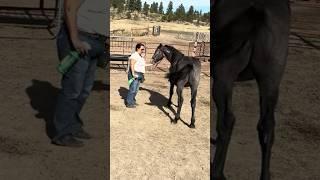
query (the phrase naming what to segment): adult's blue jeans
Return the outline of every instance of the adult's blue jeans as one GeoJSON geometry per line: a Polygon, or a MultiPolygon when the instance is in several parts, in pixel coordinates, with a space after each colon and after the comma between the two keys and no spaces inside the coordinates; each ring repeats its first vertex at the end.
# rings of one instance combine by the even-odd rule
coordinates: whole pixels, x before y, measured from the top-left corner
{"type": "MultiPolygon", "coordinates": [[[[56,133],[53,139],[54,140],[63,136],[74,133],[82,129],[83,123],[80,118],[79,115],[84,104],[86,100],[89,95],[94,83],[95,76],[95,72],[97,65],[97,59],[105,55],[105,45],[104,47],[105,39],[101,36],[97,36],[91,35],[87,33],[79,33],[80,40],[85,41],[91,45],[91,49],[87,55],[81,56],[79,60],[73,65],[69,71],[64,74],[61,80],[61,89],[58,95],[53,122],[55,127],[56,133]]],[[[57,46],[59,59],[60,61],[71,51],[75,50],[71,42],[69,34],[67,29],[64,24],[61,28],[57,37],[57,46]]]]}
{"type": "MultiPolygon", "coordinates": [[[[140,82],[139,78],[136,78],[131,84],[130,83],[129,89],[126,100],[127,106],[136,104],[136,100],[135,98],[138,92],[140,84],[140,82]]],[[[133,77],[131,71],[131,69],[128,73],[128,80],[132,78],[133,77]]],[[[136,74],[138,74],[138,77],[141,77],[142,75],[142,73],[138,73],[136,71],[136,74]]]]}

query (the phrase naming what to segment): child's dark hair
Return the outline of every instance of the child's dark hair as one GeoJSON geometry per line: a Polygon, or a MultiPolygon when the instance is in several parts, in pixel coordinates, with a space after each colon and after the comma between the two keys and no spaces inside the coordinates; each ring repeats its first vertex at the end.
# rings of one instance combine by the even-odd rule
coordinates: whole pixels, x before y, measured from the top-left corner
{"type": "Polygon", "coordinates": [[[141,48],[141,46],[146,46],[144,44],[140,43],[139,42],[136,46],[135,50],[137,51],[137,50],[141,48]]]}

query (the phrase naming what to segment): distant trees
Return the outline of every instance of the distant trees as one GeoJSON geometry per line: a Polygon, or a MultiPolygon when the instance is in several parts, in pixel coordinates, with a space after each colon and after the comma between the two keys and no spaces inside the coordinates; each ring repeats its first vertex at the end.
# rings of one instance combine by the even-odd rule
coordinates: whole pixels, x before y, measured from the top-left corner
{"type": "Polygon", "coordinates": [[[187,11],[186,16],[186,21],[191,22],[192,22],[192,21],[194,18],[194,9],[192,5],[189,7],[188,13],[187,11]]]}
{"type": "Polygon", "coordinates": [[[169,21],[169,22],[173,20],[174,20],[173,6],[173,2],[171,0],[168,4],[167,10],[165,16],[164,15],[163,20],[169,21]]]}
{"type": "Polygon", "coordinates": [[[160,2],[158,13],[160,14],[164,14],[163,8],[163,4],[164,3],[160,2]]]}
{"type": "Polygon", "coordinates": [[[158,13],[158,3],[153,2],[150,7],[150,13],[158,13]]]}
{"type": "Polygon", "coordinates": [[[118,14],[119,13],[127,12],[125,13],[136,11],[140,12],[146,15],[149,15],[149,13],[156,13],[162,16],[161,17],[162,21],[184,21],[191,22],[189,23],[195,22],[199,25],[200,21],[205,22],[209,22],[210,20],[210,14],[209,12],[203,13],[194,9],[194,6],[190,6],[186,12],[186,10],[183,4],[180,4],[176,10],[174,12],[173,5],[173,1],[170,1],[165,9],[162,2],[158,3],[159,2],[154,2],[150,4],[146,3],[145,1],[142,5],[142,0],[111,0],[111,6],[116,9],[117,9],[118,14]]]}
{"type": "Polygon", "coordinates": [[[145,15],[148,15],[149,10],[150,6],[149,8],[150,5],[145,2],[143,6],[143,10],[142,10],[145,15]]]}
{"type": "Polygon", "coordinates": [[[186,16],[185,9],[183,5],[184,4],[180,4],[178,8],[176,9],[175,14],[174,20],[186,21],[184,20],[186,20],[186,16]]]}

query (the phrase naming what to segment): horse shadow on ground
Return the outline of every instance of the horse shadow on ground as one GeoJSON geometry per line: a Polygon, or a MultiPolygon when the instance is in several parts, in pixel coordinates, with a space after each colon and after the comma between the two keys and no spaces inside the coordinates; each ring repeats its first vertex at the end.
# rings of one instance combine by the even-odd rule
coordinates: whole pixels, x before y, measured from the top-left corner
{"type": "MultiPolygon", "coordinates": [[[[176,115],[176,111],[174,110],[172,106],[178,107],[176,106],[178,105],[171,104],[173,105],[169,107],[167,106],[168,98],[167,98],[163,95],[159,93],[149,89],[142,87],[140,87],[140,90],[146,91],[150,93],[150,98],[149,96],[150,103],[145,103],[145,104],[153,106],[157,106],[157,108],[161,110],[164,114],[168,116],[172,124],[174,121],[174,117],[172,118],[168,112],[163,108],[165,108],[169,109],[174,115],[176,115]]],[[[182,119],[179,120],[187,126],[189,126],[189,124],[187,123],[182,119]]]]}
{"type": "MultiPolygon", "coordinates": [[[[53,86],[50,82],[37,80],[33,79],[32,81],[32,85],[28,87],[27,87],[25,91],[28,96],[30,100],[30,104],[33,109],[37,111],[36,118],[44,120],[46,125],[46,133],[49,138],[53,138],[55,134],[55,128],[54,130],[53,120],[55,108],[56,100],[58,96],[59,90],[59,88],[53,86]]],[[[95,91],[105,91],[109,89],[109,85],[105,84],[101,81],[95,81],[92,90],[95,91]]]]}

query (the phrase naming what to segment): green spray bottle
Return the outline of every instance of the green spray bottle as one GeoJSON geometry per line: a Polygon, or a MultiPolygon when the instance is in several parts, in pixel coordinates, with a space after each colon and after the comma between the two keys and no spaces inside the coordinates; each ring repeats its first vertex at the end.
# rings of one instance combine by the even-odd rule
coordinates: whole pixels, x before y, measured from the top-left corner
{"type": "Polygon", "coordinates": [[[71,51],[68,55],[63,58],[57,67],[58,72],[61,72],[59,73],[64,74],[69,71],[69,70],[76,62],[79,58],[79,53],[76,51],[71,51]]]}

